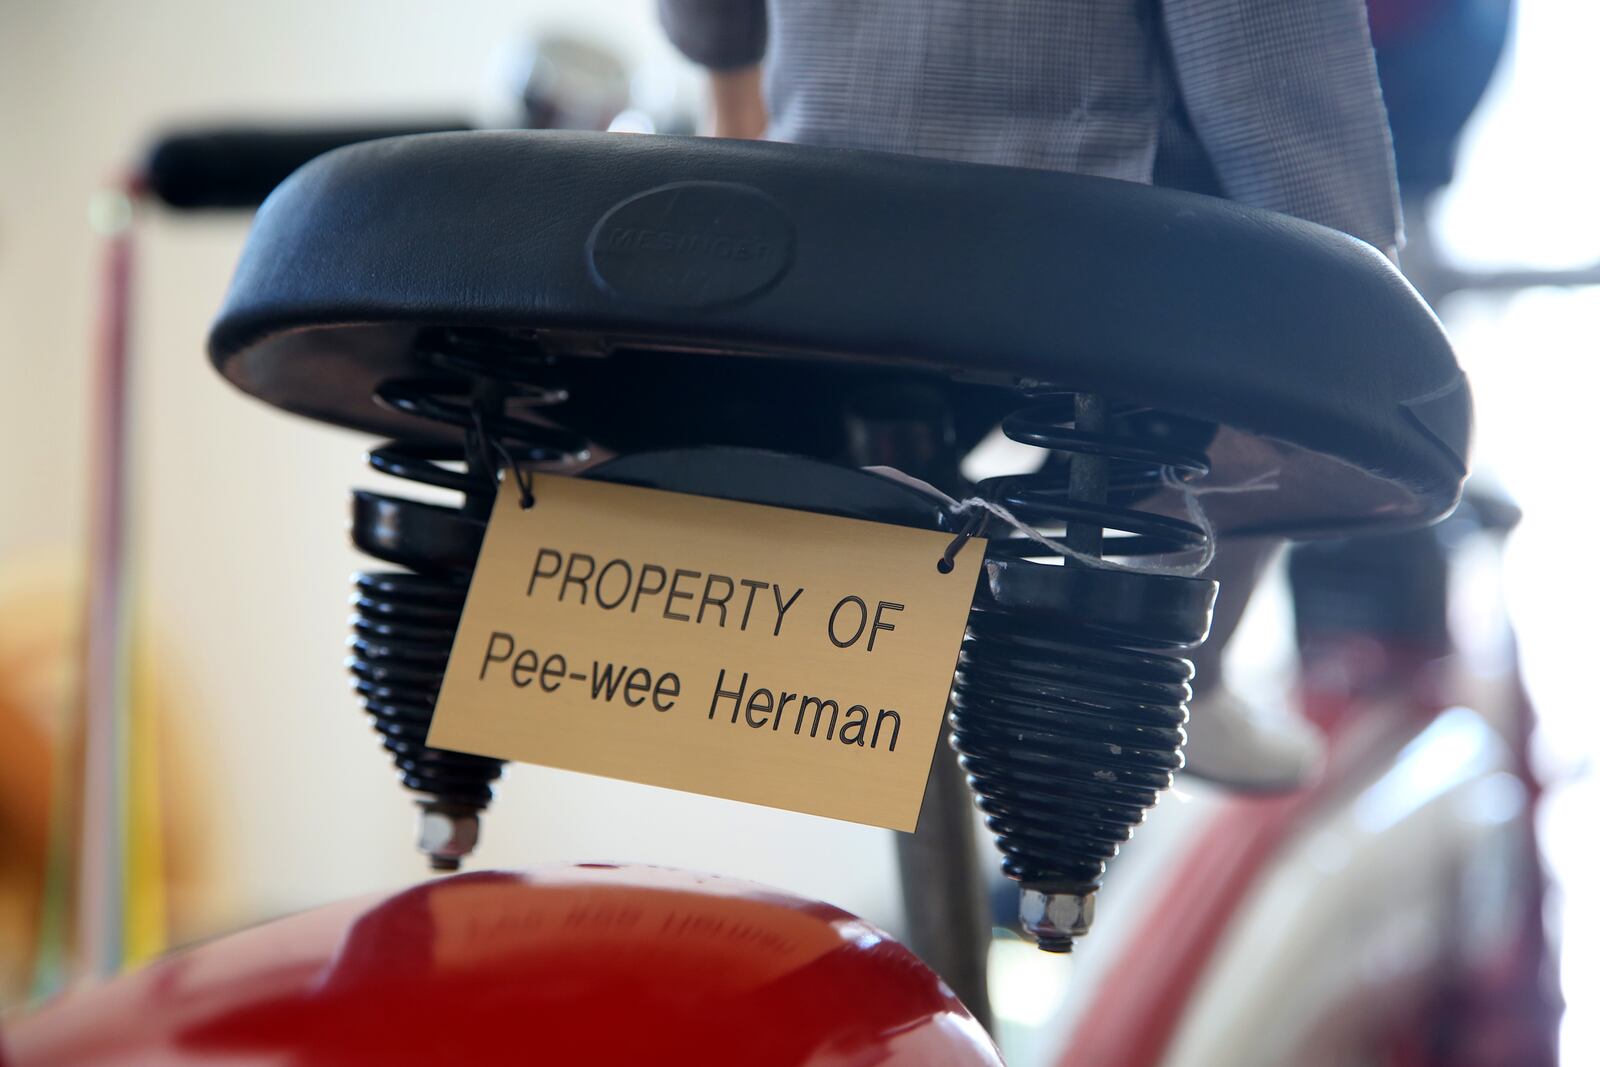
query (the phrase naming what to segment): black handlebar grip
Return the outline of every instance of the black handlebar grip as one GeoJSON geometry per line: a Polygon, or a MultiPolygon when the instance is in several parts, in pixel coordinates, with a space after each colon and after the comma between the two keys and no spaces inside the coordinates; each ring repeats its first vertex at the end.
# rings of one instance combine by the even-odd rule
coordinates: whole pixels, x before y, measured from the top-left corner
{"type": "Polygon", "coordinates": [[[463,120],[442,118],[437,122],[292,128],[223,127],[176,132],[163,137],[150,150],[142,178],[147,192],[176,209],[252,209],[260,204],[275,187],[301,165],[334,148],[363,141],[420,133],[464,130],[471,127],[463,120]]]}

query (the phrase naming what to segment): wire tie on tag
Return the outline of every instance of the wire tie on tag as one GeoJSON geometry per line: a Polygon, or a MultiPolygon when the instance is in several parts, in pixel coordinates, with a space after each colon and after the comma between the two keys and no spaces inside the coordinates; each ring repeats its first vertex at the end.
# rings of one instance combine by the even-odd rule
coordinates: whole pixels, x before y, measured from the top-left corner
{"type": "Polygon", "coordinates": [[[1230,484],[1194,486],[1168,468],[1162,471],[1163,486],[1180,494],[1190,518],[1203,535],[1204,546],[1191,561],[1164,566],[1147,564],[1137,568],[1078,551],[1027,523],[1002,504],[980,495],[958,500],[934,486],[891,467],[874,466],[863,469],[907,486],[940,502],[951,516],[968,515],[966,524],[951,542],[938,562],[937,569],[946,574],[953,572],[955,557],[972,537],[984,535],[990,520],[997,520],[1017,534],[1066,559],[1071,559],[1088,567],[1116,570],[1136,569],[1148,573],[1188,576],[1200,575],[1210,564],[1215,554],[1216,531],[1200,502],[1200,497],[1212,494],[1241,494],[1279,489],[1277,468],[1262,472],[1241,482],[1230,484]]]}
{"type": "Polygon", "coordinates": [[[973,536],[980,536],[988,523],[990,514],[987,510],[976,509],[970,511],[962,528],[947,546],[942,556],[936,565],[937,570],[943,574],[950,574],[954,569],[956,556],[973,536]]]}
{"type": "Polygon", "coordinates": [[[537,503],[533,491],[533,472],[518,464],[504,444],[488,431],[481,411],[475,404],[471,409],[473,424],[473,436],[491,481],[498,487],[496,458],[503,461],[504,467],[514,479],[519,490],[519,502],[522,510],[529,510],[537,503]]]}

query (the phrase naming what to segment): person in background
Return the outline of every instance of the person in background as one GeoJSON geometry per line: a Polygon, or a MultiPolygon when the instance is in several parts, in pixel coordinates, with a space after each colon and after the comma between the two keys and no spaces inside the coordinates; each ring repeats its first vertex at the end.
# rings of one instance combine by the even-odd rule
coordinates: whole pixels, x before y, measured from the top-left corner
{"type": "MultiPolygon", "coordinates": [[[[1186,189],[1292,215],[1344,231],[1395,258],[1402,234],[1394,159],[1363,0],[829,0],[657,0],[662,26],[679,51],[709,71],[713,135],[876,150],[999,165],[1052,169],[1186,189]]],[[[1313,736],[1287,718],[1254,716],[1221,686],[1220,655],[1275,544],[1225,541],[1212,571],[1222,587],[1211,640],[1199,650],[1188,754],[1191,772],[1245,789],[1289,788],[1303,781],[1319,763],[1313,736]]]]}

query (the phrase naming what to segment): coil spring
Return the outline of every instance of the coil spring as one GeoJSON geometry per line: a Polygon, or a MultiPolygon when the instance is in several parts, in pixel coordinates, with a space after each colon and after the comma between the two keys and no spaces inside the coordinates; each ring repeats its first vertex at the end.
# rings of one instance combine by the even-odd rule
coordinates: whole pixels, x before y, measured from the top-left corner
{"type": "MultiPolygon", "coordinates": [[[[1094,603],[1078,604],[1067,619],[1021,602],[1006,603],[990,593],[974,603],[952,693],[952,742],[1003,857],[1003,871],[1027,890],[1091,900],[1110,860],[1181,766],[1192,666],[1178,655],[1171,634],[1140,633],[1124,619],[1114,626],[1097,621],[1094,603]]],[[[1204,455],[1127,431],[1135,412],[1108,412],[1098,398],[1058,391],[1028,393],[1025,404],[1001,424],[1007,437],[1054,452],[1040,472],[981,482],[979,491],[1037,529],[1064,527],[1068,547],[1093,555],[1134,556],[1204,549],[1209,534],[1197,524],[1138,509],[1138,499],[1172,478],[1192,479],[1209,469],[1204,455]]],[[[1019,562],[1037,578],[1055,567],[1021,562],[1051,553],[1034,540],[1015,537],[989,542],[988,558],[1019,562]]],[[[1072,933],[1042,923],[1031,930],[1046,949],[1069,951],[1072,933]]],[[[1118,576],[1120,598],[1136,582],[1151,576],[1128,571],[1118,576]]],[[[1082,561],[1067,556],[1065,567],[1085,567],[1082,561]]]]}
{"type": "Polygon", "coordinates": [[[418,355],[436,373],[382,384],[375,399],[395,411],[461,430],[463,445],[389,441],[369,453],[369,465],[386,475],[463,493],[459,509],[361,491],[354,493],[353,535],[358,548],[407,570],[368,571],[357,574],[349,667],[352,682],[408,789],[418,794],[424,817],[422,846],[437,869],[455,869],[476,842],[477,816],[489,803],[503,764],[499,760],[431,748],[424,743],[495,490],[497,459],[553,465],[582,457],[587,443],[570,431],[507,412],[508,405],[538,409],[564,402],[565,391],[544,383],[552,364],[529,346],[498,335],[467,335],[453,332],[431,337],[419,346],[418,355]]]}

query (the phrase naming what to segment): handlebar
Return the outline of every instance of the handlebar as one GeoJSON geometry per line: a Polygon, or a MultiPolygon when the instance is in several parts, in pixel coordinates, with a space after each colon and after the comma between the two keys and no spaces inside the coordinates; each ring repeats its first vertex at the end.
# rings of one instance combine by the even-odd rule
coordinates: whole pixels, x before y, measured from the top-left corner
{"type": "Polygon", "coordinates": [[[299,166],[332,149],[363,141],[429,132],[460,131],[471,127],[464,119],[443,117],[434,122],[308,127],[223,127],[177,131],[160,138],[148,153],[142,177],[145,190],[169,206],[182,210],[211,209],[252,209],[299,166]]]}

